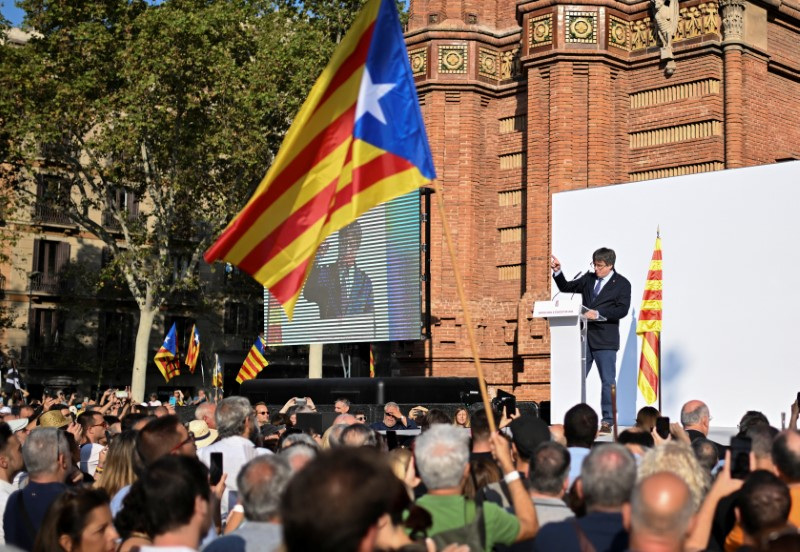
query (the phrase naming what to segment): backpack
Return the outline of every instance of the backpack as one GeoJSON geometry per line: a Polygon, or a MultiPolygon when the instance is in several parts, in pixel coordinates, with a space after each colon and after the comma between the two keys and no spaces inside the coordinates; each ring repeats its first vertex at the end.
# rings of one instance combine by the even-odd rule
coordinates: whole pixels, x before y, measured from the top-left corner
{"type": "MultiPolygon", "coordinates": [[[[456,543],[469,546],[470,552],[481,552],[485,551],[486,533],[485,521],[483,513],[483,505],[482,493],[476,493],[475,510],[475,517],[472,522],[467,523],[463,526],[438,533],[430,537],[436,545],[437,550],[441,549],[450,544],[456,543]]],[[[466,499],[465,501],[465,521],[466,519],[466,499]]]]}

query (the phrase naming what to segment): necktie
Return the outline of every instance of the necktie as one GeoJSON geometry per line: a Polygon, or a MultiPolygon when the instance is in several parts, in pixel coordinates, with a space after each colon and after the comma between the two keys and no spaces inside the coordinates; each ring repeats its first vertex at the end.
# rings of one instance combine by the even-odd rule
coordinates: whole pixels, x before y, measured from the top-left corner
{"type": "Polygon", "coordinates": [[[594,301],[598,295],[600,291],[602,282],[602,278],[598,278],[595,285],[592,293],[591,300],[594,301]]]}

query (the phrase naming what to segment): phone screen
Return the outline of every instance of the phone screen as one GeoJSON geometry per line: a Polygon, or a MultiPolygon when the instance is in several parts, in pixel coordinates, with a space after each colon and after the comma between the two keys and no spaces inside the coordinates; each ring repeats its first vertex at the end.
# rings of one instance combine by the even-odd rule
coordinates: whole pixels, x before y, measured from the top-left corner
{"type": "Polygon", "coordinates": [[[663,439],[669,438],[670,432],[670,417],[658,417],[656,420],[656,430],[659,436],[663,439]]]}
{"type": "Polygon", "coordinates": [[[175,406],[177,402],[177,401],[176,397],[172,396],[169,399],[169,404],[173,406],[175,406]]]}
{"type": "Polygon", "coordinates": [[[752,447],[752,443],[750,437],[735,437],[731,437],[730,446],[731,470],[731,477],[735,479],[745,479],[750,471],[750,454],[752,447]]]}
{"type": "Polygon", "coordinates": [[[210,463],[209,468],[210,476],[209,481],[212,486],[216,485],[220,480],[222,476],[223,472],[223,453],[219,452],[212,452],[210,455],[210,463]]]}

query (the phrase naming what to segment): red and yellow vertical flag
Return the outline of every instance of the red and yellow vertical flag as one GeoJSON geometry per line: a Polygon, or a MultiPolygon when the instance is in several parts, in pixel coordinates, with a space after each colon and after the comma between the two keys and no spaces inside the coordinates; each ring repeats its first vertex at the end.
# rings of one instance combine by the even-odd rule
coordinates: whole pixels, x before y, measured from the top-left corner
{"type": "Polygon", "coordinates": [[[189,368],[190,372],[194,374],[200,351],[200,336],[195,324],[193,326],[190,335],[190,340],[188,345],[187,352],[185,359],[185,363],[189,368]]]}
{"type": "Polygon", "coordinates": [[[638,387],[647,404],[653,404],[659,396],[660,350],[660,336],[662,329],[662,256],[660,236],[657,232],[657,237],[649,268],[636,330],[637,335],[642,335],[642,345],[638,378],[638,387]]]}
{"type": "Polygon", "coordinates": [[[204,255],[208,263],[223,259],[239,267],[269,289],[290,318],[319,246],[329,235],[345,226],[373,207],[414,190],[432,181],[435,173],[395,0],[368,0],[338,47],[295,118],[271,167],[249,201],[204,255]]]}
{"type": "Polygon", "coordinates": [[[369,349],[369,377],[374,379],[375,375],[375,368],[374,353],[372,344],[370,344],[369,349]]]}

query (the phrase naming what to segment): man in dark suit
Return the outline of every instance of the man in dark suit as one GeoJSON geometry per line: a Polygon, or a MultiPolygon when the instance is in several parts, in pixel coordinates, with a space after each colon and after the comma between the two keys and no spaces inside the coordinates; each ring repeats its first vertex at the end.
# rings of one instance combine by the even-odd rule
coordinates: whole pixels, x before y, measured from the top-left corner
{"type": "MultiPolygon", "coordinates": [[[[337,261],[319,266],[315,265],[306,282],[303,293],[305,300],[318,304],[321,319],[339,318],[372,313],[374,308],[373,290],[371,278],[356,265],[356,257],[361,243],[362,233],[359,223],[355,221],[339,231],[338,240],[339,249],[337,261]]],[[[320,247],[318,257],[324,256],[327,250],[327,243],[320,247]]]]}
{"type": "Polygon", "coordinates": [[[593,262],[594,272],[588,272],[579,278],[568,282],[562,273],[560,263],[555,256],[551,256],[551,266],[557,287],[562,292],[581,293],[584,306],[590,309],[585,315],[590,321],[588,328],[588,345],[586,353],[586,374],[590,371],[593,361],[597,364],[602,384],[601,401],[602,418],[600,432],[609,434],[613,420],[611,397],[611,387],[615,384],[616,366],[616,355],[620,345],[619,321],[626,316],[630,308],[631,296],[631,285],[627,279],[615,272],[614,268],[616,256],[612,249],[600,248],[593,253],[593,262]],[[605,317],[605,321],[598,321],[598,316],[605,317]]]}

